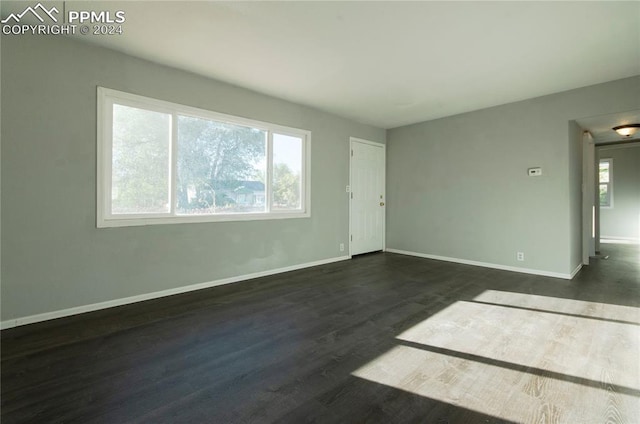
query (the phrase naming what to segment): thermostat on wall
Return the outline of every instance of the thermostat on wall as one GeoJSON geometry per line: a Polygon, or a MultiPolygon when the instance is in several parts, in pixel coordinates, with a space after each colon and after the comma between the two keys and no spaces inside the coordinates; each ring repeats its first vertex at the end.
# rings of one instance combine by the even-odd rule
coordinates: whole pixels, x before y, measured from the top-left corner
{"type": "Polygon", "coordinates": [[[542,169],[539,167],[535,167],[537,168],[529,168],[528,171],[528,175],[531,176],[541,176],[542,174],[542,169]]]}

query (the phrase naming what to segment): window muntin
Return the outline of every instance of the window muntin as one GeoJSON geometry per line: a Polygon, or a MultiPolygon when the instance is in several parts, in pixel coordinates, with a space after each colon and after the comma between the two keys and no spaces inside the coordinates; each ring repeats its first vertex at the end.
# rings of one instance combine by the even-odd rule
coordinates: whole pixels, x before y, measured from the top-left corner
{"type": "Polygon", "coordinates": [[[289,218],[310,216],[309,170],[310,132],[293,128],[230,116],[98,87],[98,227],[157,224],[166,223],[289,218]]]}
{"type": "Polygon", "coordinates": [[[599,180],[599,201],[600,207],[607,208],[611,208],[613,205],[613,198],[612,185],[613,181],[612,176],[613,169],[612,168],[612,159],[610,158],[599,160],[599,174],[598,172],[599,180]]]}

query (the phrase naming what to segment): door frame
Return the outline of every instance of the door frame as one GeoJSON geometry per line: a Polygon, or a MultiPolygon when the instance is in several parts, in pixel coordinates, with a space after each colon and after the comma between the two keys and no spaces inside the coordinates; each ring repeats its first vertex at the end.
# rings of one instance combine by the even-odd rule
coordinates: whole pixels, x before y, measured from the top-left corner
{"type": "Polygon", "coordinates": [[[589,265],[589,258],[595,256],[597,242],[596,233],[598,222],[598,206],[595,201],[596,197],[596,182],[597,156],[595,142],[590,132],[584,130],[583,134],[582,145],[583,164],[582,169],[583,178],[582,185],[582,265],[589,265]]]}
{"type": "Polygon", "coordinates": [[[382,143],[372,141],[355,137],[350,137],[349,141],[349,181],[348,192],[349,214],[349,236],[348,234],[349,257],[352,258],[352,222],[353,218],[352,209],[352,191],[353,149],[354,142],[355,143],[367,144],[376,147],[382,147],[383,161],[384,165],[382,170],[383,184],[382,190],[383,200],[385,204],[382,214],[382,252],[386,251],[386,209],[387,205],[386,186],[386,145],[382,143]]]}

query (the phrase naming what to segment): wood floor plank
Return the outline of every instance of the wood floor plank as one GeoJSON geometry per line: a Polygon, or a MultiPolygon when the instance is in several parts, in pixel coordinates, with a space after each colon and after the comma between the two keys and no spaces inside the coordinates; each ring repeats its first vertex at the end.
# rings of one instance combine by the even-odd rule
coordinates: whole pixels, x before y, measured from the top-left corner
{"type": "Polygon", "coordinates": [[[238,423],[272,422],[471,423],[555,422],[559,423],[640,422],[640,265],[637,245],[608,246],[610,259],[584,268],[574,280],[568,281],[390,254],[367,255],[347,261],[1,331],[1,418],[3,423],[127,423],[223,422],[238,423]]]}

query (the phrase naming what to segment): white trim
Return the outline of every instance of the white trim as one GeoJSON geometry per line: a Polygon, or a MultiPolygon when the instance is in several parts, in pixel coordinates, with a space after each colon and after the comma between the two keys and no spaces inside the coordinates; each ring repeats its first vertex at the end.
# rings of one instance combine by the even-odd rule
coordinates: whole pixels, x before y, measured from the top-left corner
{"type": "Polygon", "coordinates": [[[386,146],[384,143],[376,142],[359,138],[355,137],[350,137],[350,144],[353,142],[357,142],[370,145],[376,147],[380,147],[385,148],[386,146]]]}
{"type": "Polygon", "coordinates": [[[302,177],[301,187],[304,187],[305,191],[305,197],[300,200],[304,202],[303,209],[306,216],[310,218],[311,212],[311,156],[312,152],[311,148],[312,134],[309,130],[306,135],[306,139],[303,143],[303,152],[302,173],[301,177],[302,177]]]}
{"type": "Polygon", "coordinates": [[[215,112],[97,86],[97,202],[96,227],[101,228],[164,224],[281,219],[310,217],[311,197],[311,131],[215,112]],[[190,215],[180,215],[176,213],[177,149],[177,115],[206,119],[228,124],[255,128],[267,132],[267,173],[265,187],[265,212],[190,215]],[[171,115],[171,128],[169,160],[169,189],[168,194],[169,208],[167,212],[151,214],[111,214],[112,133],[113,109],[114,104],[138,108],[171,115]],[[301,188],[301,208],[294,210],[272,210],[272,183],[271,178],[273,133],[296,137],[302,139],[301,188]]]}
{"type": "Polygon", "coordinates": [[[543,276],[566,279],[572,279],[572,274],[560,273],[540,270],[516,267],[504,265],[482,262],[456,258],[447,257],[408,251],[390,248],[386,248],[386,252],[418,257],[437,260],[457,263],[495,269],[543,276]]]}
{"type": "Polygon", "coordinates": [[[347,242],[348,249],[347,249],[349,256],[353,256],[352,251],[352,194],[353,190],[352,185],[352,171],[353,149],[353,137],[350,137],[349,142],[348,148],[349,172],[349,182],[348,180],[349,188],[347,197],[348,205],[348,229],[347,242]]]}
{"type": "Polygon", "coordinates": [[[244,213],[211,215],[184,215],[157,217],[131,218],[123,218],[108,220],[97,227],[100,228],[122,227],[133,226],[139,226],[161,224],[176,224],[217,222],[240,221],[270,220],[279,219],[307,218],[310,217],[310,212],[302,213],[294,211],[280,211],[269,213],[244,213]]]}
{"type": "Polygon", "coordinates": [[[349,142],[349,191],[348,195],[349,211],[349,232],[348,236],[349,256],[352,256],[352,178],[353,145],[354,142],[356,142],[382,148],[384,165],[382,170],[383,180],[383,200],[385,203],[385,207],[383,208],[382,227],[382,251],[386,252],[386,205],[387,201],[386,194],[386,145],[382,143],[367,140],[355,137],[350,137],[349,142]]]}
{"type": "Polygon", "coordinates": [[[0,329],[2,330],[15,327],[59,318],[129,304],[203,289],[233,283],[239,282],[286,272],[332,263],[351,259],[351,256],[340,256],[296,265],[295,265],[227,278],[185,286],[154,292],[123,298],[44,313],[12,319],[0,322],[0,329]]]}
{"type": "Polygon", "coordinates": [[[623,241],[627,241],[640,242],[640,238],[634,237],[613,236],[600,235],[601,242],[604,238],[605,240],[614,241],[619,240],[623,241]]]}
{"type": "Polygon", "coordinates": [[[573,279],[578,272],[580,271],[583,266],[583,265],[581,262],[571,273],[569,277],[569,279],[573,279]]]}
{"type": "Polygon", "coordinates": [[[595,164],[596,160],[594,140],[590,132],[584,131],[582,142],[583,146],[582,183],[582,263],[589,266],[590,257],[595,255],[595,195],[596,191],[595,186],[595,164]]]}
{"type": "Polygon", "coordinates": [[[598,188],[598,193],[599,193],[600,185],[605,184],[608,186],[609,201],[609,205],[601,205],[599,199],[599,195],[598,196],[598,204],[601,209],[614,209],[613,188],[613,158],[600,158],[598,162],[598,182],[597,180],[598,188]],[[604,183],[599,181],[599,165],[603,162],[609,162],[609,182],[604,183]]]}

